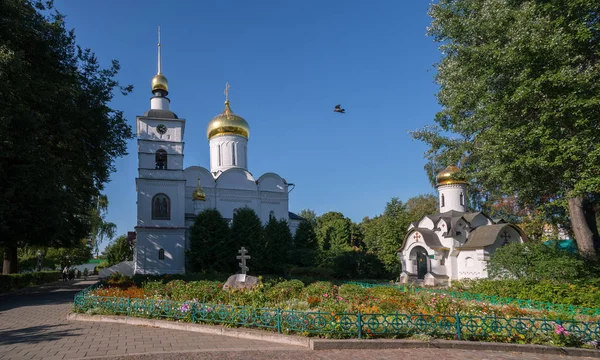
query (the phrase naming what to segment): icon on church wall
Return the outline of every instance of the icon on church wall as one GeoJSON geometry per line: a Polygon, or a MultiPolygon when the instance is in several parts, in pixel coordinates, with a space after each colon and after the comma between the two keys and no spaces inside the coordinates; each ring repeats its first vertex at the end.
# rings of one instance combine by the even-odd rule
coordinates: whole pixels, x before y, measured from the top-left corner
{"type": "Polygon", "coordinates": [[[152,219],[157,220],[170,220],[170,199],[164,194],[158,194],[153,197],[152,204],[152,219]]]}

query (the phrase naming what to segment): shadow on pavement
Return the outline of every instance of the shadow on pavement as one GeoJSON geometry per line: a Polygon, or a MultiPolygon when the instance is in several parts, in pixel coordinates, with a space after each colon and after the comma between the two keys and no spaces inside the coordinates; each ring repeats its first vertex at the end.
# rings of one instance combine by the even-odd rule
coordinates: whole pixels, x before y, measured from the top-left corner
{"type": "Polygon", "coordinates": [[[73,302],[74,295],[85,288],[91,285],[87,282],[61,283],[48,284],[25,289],[16,292],[3,294],[0,297],[0,313],[16,308],[27,306],[54,305],[64,304],[73,302]]]}
{"type": "Polygon", "coordinates": [[[74,328],[70,327],[63,330],[59,329],[67,325],[41,325],[39,326],[35,326],[23,328],[0,331],[0,345],[6,345],[23,343],[26,344],[34,344],[49,341],[55,341],[65,337],[74,336],[78,336],[74,328]]]}

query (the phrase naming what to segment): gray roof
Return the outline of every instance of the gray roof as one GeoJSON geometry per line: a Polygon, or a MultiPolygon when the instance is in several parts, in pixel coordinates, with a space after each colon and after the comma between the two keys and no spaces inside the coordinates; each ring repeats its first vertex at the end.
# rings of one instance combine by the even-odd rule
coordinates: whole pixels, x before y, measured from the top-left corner
{"type": "Polygon", "coordinates": [[[501,231],[507,227],[514,227],[510,224],[497,224],[491,225],[481,226],[477,228],[469,234],[469,238],[467,240],[461,248],[461,249],[472,248],[482,248],[486,246],[493,245],[501,231]]]}
{"type": "Polygon", "coordinates": [[[155,118],[174,119],[178,119],[177,115],[171,111],[169,110],[151,109],[147,111],[146,111],[144,115],[144,116],[149,117],[155,118]]]}
{"type": "Polygon", "coordinates": [[[288,216],[290,220],[306,220],[306,219],[294,213],[290,212],[288,212],[288,216]]]}
{"type": "Polygon", "coordinates": [[[431,230],[423,228],[414,228],[409,231],[405,237],[401,246],[398,250],[399,252],[406,244],[408,239],[413,233],[418,231],[423,236],[423,240],[427,246],[433,249],[447,248],[443,246],[435,232],[431,230]]]}

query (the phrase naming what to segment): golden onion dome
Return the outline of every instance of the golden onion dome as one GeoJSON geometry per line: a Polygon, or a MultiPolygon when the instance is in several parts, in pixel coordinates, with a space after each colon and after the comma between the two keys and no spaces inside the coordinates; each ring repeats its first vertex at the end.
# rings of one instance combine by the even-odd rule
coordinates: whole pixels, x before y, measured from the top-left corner
{"type": "Polygon", "coordinates": [[[157,73],[152,79],[152,91],[158,90],[162,90],[168,92],[168,81],[166,77],[160,73],[157,73]]]}
{"type": "Polygon", "coordinates": [[[198,185],[194,191],[193,192],[192,196],[193,200],[196,200],[205,201],[206,197],[206,195],[201,186],[200,182],[200,178],[198,178],[198,185]]]}
{"type": "Polygon", "coordinates": [[[460,171],[459,167],[453,166],[449,166],[441,171],[436,177],[436,181],[438,186],[442,185],[457,184],[467,184],[467,182],[463,180],[457,179],[456,176],[460,171]]]}
{"type": "Polygon", "coordinates": [[[249,138],[250,128],[248,123],[246,120],[232,112],[228,99],[225,103],[225,108],[223,112],[212,119],[207,126],[207,136],[209,140],[214,137],[220,135],[237,135],[245,137],[247,139],[249,138]]]}

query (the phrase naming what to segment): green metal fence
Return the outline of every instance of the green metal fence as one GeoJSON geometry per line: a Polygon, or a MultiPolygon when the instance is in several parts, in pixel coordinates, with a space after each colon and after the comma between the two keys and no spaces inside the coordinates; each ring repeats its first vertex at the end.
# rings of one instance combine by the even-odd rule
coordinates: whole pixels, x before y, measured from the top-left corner
{"type": "Polygon", "coordinates": [[[270,329],[278,332],[328,335],[332,337],[354,337],[361,338],[377,336],[384,337],[423,334],[460,339],[483,338],[487,336],[509,337],[516,336],[532,337],[540,335],[551,336],[557,329],[559,325],[566,331],[586,341],[600,341],[600,322],[562,321],[547,319],[519,318],[508,318],[493,316],[441,315],[389,313],[334,313],[286,310],[278,308],[258,308],[220,304],[206,304],[192,301],[182,302],[167,300],[144,299],[94,296],[90,295],[91,287],[75,295],[74,304],[76,311],[83,312],[89,311],[138,317],[171,319],[196,323],[216,323],[270,329]]]}
{"type": "Polygon", "coordinates": [[[450,291],[446,289],[437,289],[416,287],[393,284],[381,284],[354,282],[346,282],[346,284],[351,284],[358,285],[364,288],[383,287],[397,288],[401,290],[415,293],[422,292],[445,294],[456,299],[471,301],[478,301],[500,306],[509,305],[515,305],[521,308],[526,308],[538,310],[544,310],[571,315],[575,315],[579,314],[593,316],[600,316],[600,308],[591,308],[583,307],[567,304],[558,304],[547,302],[543,302],[532,300],[528,300],[513,298],[507,298],[496,296],[491,296],[479,294],[475,294],[466,292],[450,291]]]}

